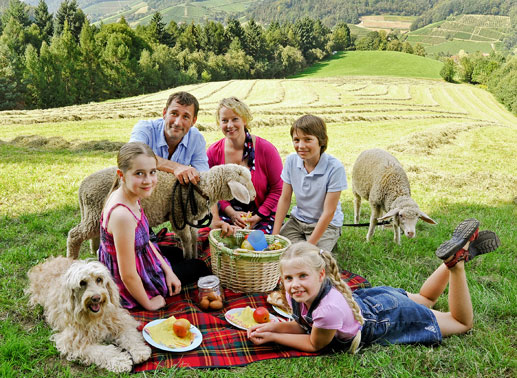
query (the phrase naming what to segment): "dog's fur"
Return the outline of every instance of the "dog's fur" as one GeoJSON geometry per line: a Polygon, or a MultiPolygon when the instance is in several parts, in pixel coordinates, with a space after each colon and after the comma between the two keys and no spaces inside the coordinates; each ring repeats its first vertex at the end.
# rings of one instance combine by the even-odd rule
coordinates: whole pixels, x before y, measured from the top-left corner
{"type": "Polygon", "coordinates": [[[52,337],[59,352],[69,360],[77,360],[86,365],[94,364],[114,372],[130,372],[134,363],[141,363],[151,356],[151,350],[137,329],[138,323],[120,304],[118,289],[106,267],[97,261],[74,260],[60,256],[56,258],[52,257],[31,269],[28,273],[30,284],[27,291],[30,295],[30,303],[34,305],[39,304],[43,306],[46,320],[56,333],[52,337]]]}

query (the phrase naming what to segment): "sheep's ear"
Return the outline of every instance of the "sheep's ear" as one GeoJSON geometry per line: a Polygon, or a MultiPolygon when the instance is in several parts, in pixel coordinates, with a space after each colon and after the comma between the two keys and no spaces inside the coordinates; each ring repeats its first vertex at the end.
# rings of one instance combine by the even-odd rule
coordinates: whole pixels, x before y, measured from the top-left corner
{"type": "Polygon", "coordinates": [[[378,218],[378,221],[381,221],[389,219],[397,215],[399,215],[398,214],[400,210],[399,208],[396,208],[391,210],[382,217],[378,218]]]}
{"type": "Polygon", "coordinates": [[[250,195],[246,187],[242,184],[234,180],[229,180],[228,185],[232,194],[234,198],[238,200],[239,202],[247,204],[250,202],[250,195]]]}
{"type": "Polygon", "coordinates": [[[428,223],[433,224],[437,224],[437,222],[435,221],[426,214],[424,212],[420,211],[419,218],[428,223]]]}

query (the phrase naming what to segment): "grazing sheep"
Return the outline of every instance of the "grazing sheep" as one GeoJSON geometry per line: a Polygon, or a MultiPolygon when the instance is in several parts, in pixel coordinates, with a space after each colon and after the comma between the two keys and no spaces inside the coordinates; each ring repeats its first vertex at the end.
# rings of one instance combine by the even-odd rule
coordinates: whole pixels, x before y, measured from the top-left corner
{"type": "MultiPolygon", "coordinates": [[[[197,209],[197,214],[193,217],[191,205],[186,206],[186,220],[191,223],[201,220],[209,213],[211,207],[220,200],[230,200],[234,198],[243,203],[248,203],[255,198],[256,193],[251,180],[251,175],[248,168],[234,164],[227,164],[213,167],[208,171],[200,173],[200,181],[196,187],[204,194],[201,194],[196,190],[189,194],[194,196],[197,209]]],[[[113,183],[116,173],[116,167],[110,167],[94,173],[83,180],[79,188],[79,201],[81,213],[81,223],[69,231],[67,242],[67,256],[77,259],[81,245],[84,240],[89,239],[92,252],[96,252],[99,246],[100,220],[103,205],[113,183]]],[[[187,204],[188,190],[182,190],[182,200],[175,202],[173,215],[171,209],[173,208],[172,201],[173,187],[177,180],[173,174],[159,171],[157,186],[150,197],[142,200],[141,204],[151,226],[157,226],[167,221],[171,222],[172,229],[179,237],[182,243],[185,258],[197,257],[197,230],[187,224],[180,230],[176,229],[174,219],[180,228],[184,223],[184,216],[180,214],[182,205],[187,204]]]]}
{"type": "Polygon", "coordinates": [[[434,220],[420,210],[415,201],[411,198],[410,185],[406,173],[397,159],[386,151],[379,149],[372,149],[361,152],[353,167],[353,173],[354,215],[354,223],[359,223],[361,203],[361,197],[369,201],[371,210],[369,229],[366,238],[368,242],[373,235],[377,222],[393,218],[394,241],[400,245],[400,229],[402,229],[407,238],[413,238],[416,233],[415,228],[418,218],[432,224],[437,224],[434,220]],[[384,216],[380,217],[385,212],[384,216]]]}

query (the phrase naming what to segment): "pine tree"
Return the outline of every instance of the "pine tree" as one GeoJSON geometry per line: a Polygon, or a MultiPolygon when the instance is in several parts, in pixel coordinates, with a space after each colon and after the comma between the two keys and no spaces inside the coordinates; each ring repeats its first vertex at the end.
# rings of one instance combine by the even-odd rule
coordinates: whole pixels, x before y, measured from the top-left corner
{"type": "Polygon", "coordinates": [[[65,21],[68,23],[69,30],[77,41],[79,40],[79,35],[82,29],[84,23],[87,22],[86,16],[82,10],[78,8],[76,0],[64,0],[57,11],[55,17],[55,24],[54,28],[57,35],[59,35],[63,32],[65,21]]]}
{"type": "Polygon", "coordinates": [[[84,25],[79,38],[80,46],[79,70],[82,84],[80,93],[79,94],[79,102],[84,103],[103,99],[104,87],[104,82],[102,68],[100,62],[100,54],[99,47],[96,43],[94,35],[94,30],[90,24],[87,21],[84,25]]]}
{"type": "Polygon", "coordinates": [[[29,17],[28,9],[28,5],[24,3],[19,0],[10,0],[8,7],[2,15],[2,23],[5,28],[8,23],[10,19],[13,18],[24,27],[28,27],[31,23],[29,17]]]}
{"type": "Polygon", "coordinates": [[[53,23],[53,18],[52,14],[49,14],[47,5],[44,0],[40,0],[37,7],[36,6],[34,13],[35,23],[39,28],[41,33],[42,39],[49,43],[52,36],[54,28],[53,23]]]}

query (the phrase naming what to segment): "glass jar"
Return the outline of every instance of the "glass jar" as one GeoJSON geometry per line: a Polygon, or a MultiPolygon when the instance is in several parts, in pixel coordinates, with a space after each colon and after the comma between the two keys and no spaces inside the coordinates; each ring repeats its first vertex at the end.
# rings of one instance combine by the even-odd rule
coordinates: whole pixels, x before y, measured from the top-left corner
{"type": "Polygon", "coordinates": [[[220,310],[223,308],[224,298],[224,293],[220,284],[220,281],[218,277],[214,275],[211,275],[199,278],[198,283],[198,303],[201,310],[206,311],[220,310]]]}

